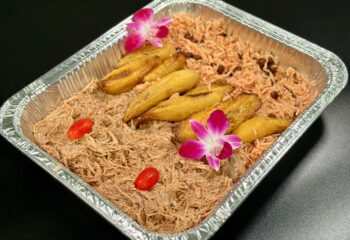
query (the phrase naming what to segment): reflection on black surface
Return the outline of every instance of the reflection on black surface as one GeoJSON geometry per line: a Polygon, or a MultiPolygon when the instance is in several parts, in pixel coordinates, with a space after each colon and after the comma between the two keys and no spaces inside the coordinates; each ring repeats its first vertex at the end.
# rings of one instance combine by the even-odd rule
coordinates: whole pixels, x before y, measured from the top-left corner
{"type": "Polygon", "coordinates": [[[264,206],[269,199],[284,181],[292,172],[295,168],[305,157],[322,137],[324,130],[324,124],[321,116],[313,124],[303,135],[271,171],[260,184],[252,193],[214,236],[212,239],[233,239],[237,238],[244,229],[249,223],[258,213],[264,206]],[[230,233],[229,238],[228,237],[228,233],[230,233]],[[233,229],[232,226],[236,226],[233,229]]]}

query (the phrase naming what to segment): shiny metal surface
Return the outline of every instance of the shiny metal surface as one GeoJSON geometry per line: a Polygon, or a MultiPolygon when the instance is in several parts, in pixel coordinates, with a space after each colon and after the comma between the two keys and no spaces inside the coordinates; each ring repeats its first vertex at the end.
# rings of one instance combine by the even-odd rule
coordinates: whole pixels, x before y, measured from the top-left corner
{"type": "Polygon", "coordinates": [[[234,32],[242,40],[250,42],[262,50],[267,50],[278,56],[281,64],[292,66],[319,82],[318,89],[320,93],[315,102],[302,114],[296,120],[271,148],[230,192],[217,209],[199,226],[186,232],[172,235],[164,235],[151,232],[140,226],[120,211],[56,160],[49,156],[34,143],[31,129],[34,123],[43,117],[63,100],[69,97],[73,93],[83,88],[91,79],[100,77],[109,71],[114,63],[119,59],[123,52],[120,43],[125,34],[124,25],[130,18],[126,19],[96,40],[13,96],[2,107],[0,113],[0,130],[2,135],[40,166],[68,188],[125,234],[134,239],[157,238],[206,239],[213,235],[226,220],[253,190],[262,179],[304,132],[344,87],[347,81],[347,71],[341,60],[332,53],[246,13],[231,6],[221,1],[199,0],[157,0],[147,6],[154,9],[159,17],[171,15],[183,10],[194,15],[200,15],[207,18],[224,17],[227,22],[228,30],[234,32]]]}

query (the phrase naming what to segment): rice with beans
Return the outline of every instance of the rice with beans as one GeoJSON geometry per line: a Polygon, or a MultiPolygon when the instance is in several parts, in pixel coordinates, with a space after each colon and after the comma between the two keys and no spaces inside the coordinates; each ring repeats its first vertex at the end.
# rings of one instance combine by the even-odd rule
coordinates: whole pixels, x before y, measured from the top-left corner
{"type": "MultiPolygon", "coordinates": [[[[194,18],[184,13],[180,13],[175,16],[170,28],[170,36],[179,50],[184,52],[191,56],[196,56],[187,60],[187,68],[194,70],[200,73],[202,83],[210,83],[220,79],[224,79],[235,87],[232,93],[226,99],[230,97],[234,98],[243,93],[256,93],[260,98],[263,104],[255,115],[284,118],[295,118],[314,100],[318,93],[314,90],[316,85],[316,81],[310,81],[307,77],[290,67],[287,68],[279,66],[277,57],[268,52],[259,52],[251,44],[240,41],[235,35],[227,35],[225,25],[223,19],[208,20],[204,20],[200,17],[194,18]]],[[[241,150],[242,154],[248,158],[249,166],[257,160],[267,148],[271,146],[278,136],[278,133],[258,140],[251,144],[246,144],[241,150]]]]}
{"type": "MultiPolygon", "coordinates": [[[[172,141],[175,136],[172,130],[176,124],[167,122],[153,122],[138,130],[122,122],[123,115],[129,103],[143,87],[140,86],[129,92],[114,96],[98,91],[96,81],[92,81],[86,88],[75,94],[34,126],[33,130],[35,139],[39,146],[61,162],[123,211],[140,224],[151,230],[163,233],[174,233],[187,230],[198,225],[214,208],[246,171],[277,138],[277,134],[257,140],[251,144],[246,144],[229,159],[222,162],[222,169],[218,172],[212,169],[205,162],[182,159],[177,152],[177,147],[172,141]],[[150,191],[140,191],[134,188],[134,180],[143,168],[151,166],[156,167],[160,173],[160,182],[150,191]],[[87,116],[95,121],[92,132],[77,140],[71,140],[66,137],[67,128],[77,119],[87,116]]],[[[184,14],[177,14],[170,26],[170,41],[188,56],[186,67],[200,73],[202,82],[209,84],[216,80],[225,79],[236,88],[225,99],[237,96],[243,92],[256,94],[262,99],[262,106],[256,115],[272,116],[284,118],[293,118],[303,111],[310,103],[317,93],[311,91],[315,83],[293,69],[280,67],[276,58],[270,54],[258,52],[253,46],[238,40],[233,36],[227,34],[222,20],[204,20],[200,18],[194,19],[184,14]]]]}

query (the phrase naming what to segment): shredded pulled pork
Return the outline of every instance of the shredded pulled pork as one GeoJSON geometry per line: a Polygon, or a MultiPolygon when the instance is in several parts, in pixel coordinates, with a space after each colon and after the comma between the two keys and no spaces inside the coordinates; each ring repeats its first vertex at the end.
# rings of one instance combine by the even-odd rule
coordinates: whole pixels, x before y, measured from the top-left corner
{"type": "Polygon", "coordinates": [[[136,129],[122,122],[123,115],[128,104],[135,95],[135,91],[115,96],[109,95],[96,91],[96,83],[94,81],[82,91],[77,93],[35,125],[33,130],[35,139],[44,150],[60,161],[118,207],[142,225],[157,232],[170,233],[179,232],[198,225],[211,211],[233,185],[232,179],[216,172],[203,162],[182,159],[177,152],[177,147],[171,141],[174,136],[172,129],[173,124],[165,122],[153,122],[143,129],[136,129]],[[160,173],[160,182],[150,191],[139,191],[134,186],[134,181],[139,173],[145,168],[151,166],[156,167],[160,173]],[[79,117],[88,117],[94,120],[93,131],[82,138],[74,141],[67,138],[67,128],[79,117]]]}
{"type": "MultiPolygon", "coordinates": [[[[131,92],[113,96],[102,93],[96,89],[96,82],[92,81],[85,89],[75,94],[42,120],[35,124],[33,130],[35,139],[39,146],[61,162],[137,222],[151,230],[163,233],[175,233],[187,230],[198,225],[215,207],[234,185],[277,138],[278,134],[259,139],[250,144],[246,144],[229,159],[222,162],[222,168],[218,173],[205,162],[182,159],[178,154],[177,147],[171,141],[174,136],[172,129],[176,124],[165,122],[152,122],[137,131],[134,127],[121,122],[128,104],[146,85],[139,85],[131,92]],[[158,168],[160,175],[160,182],[150,191],[140,191],[134,188],[134,180],[143,169],[150,166],[158,168]],[[66,135],[68,127],[78,118],[88,117],[94,120],[93,131],[78,140],[69,140],[66,135]]],[[[237,96],[243,92],[258,94],[262,101],[262,106],[257,115],[291,118],[297,116],[307,107],[317,94],[310,89],[316,84],[292,68],[285,69],[279,66],[275,57],[268,53],[260,53],[253,46],[237,40],[235,36],[226,33],[224,22],[218,19],[204,21],[200,18],[194,19],[185,14],[177,14],[170,26],[170,38],[174,45],[189,56],[185,67],[200,72],[202,83],[207,83],[224,78],[236,88],[226,99],[237,96]]]]}

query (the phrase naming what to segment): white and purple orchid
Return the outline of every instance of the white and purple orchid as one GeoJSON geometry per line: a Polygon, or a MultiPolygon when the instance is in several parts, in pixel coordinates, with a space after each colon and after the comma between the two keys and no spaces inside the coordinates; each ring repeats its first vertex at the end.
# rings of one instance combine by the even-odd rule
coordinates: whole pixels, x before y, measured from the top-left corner
{"type": "Polygon", "coordinates": [[[212,112],[210,116],[207,121],[207,125],[208,129],[200,123],[194,120],[190,120],[190,124],[192,129],[195,133],[199,140],[190,140],[184,143],[179,149],[179,153],[182,157],[194,159],[198,160],[205,156],[209,165],[217,171],[220,167],[220,161],[224,159],[228,158],[233,154],[233,150],[241,147],[242,143],[241,139],[235,135],[224,135],[229,127],[229,121],[223,111],[219,109],[212,112]]]}
{"type": "Polygon", "coordinates": [[[156,21],[155,22],[153,18],[154,14],[152,9],[148,8],[145,8],[138,11],[133,15],[132,19],[132,23],[127,24],[128,35],[125,41],[125,49],[127,52],[131,52],[141,47],[146,40],[150,42],[153,46],[158,47],[162,47],[163,43],[162,39],[168,36],[169,30],[166,26],[171,22],[171,18],[163,18],[156,21]]]}

